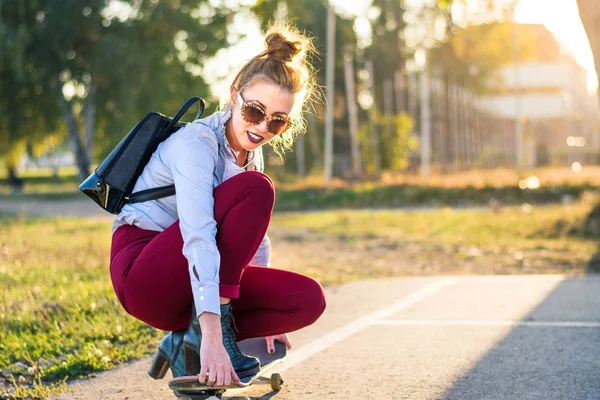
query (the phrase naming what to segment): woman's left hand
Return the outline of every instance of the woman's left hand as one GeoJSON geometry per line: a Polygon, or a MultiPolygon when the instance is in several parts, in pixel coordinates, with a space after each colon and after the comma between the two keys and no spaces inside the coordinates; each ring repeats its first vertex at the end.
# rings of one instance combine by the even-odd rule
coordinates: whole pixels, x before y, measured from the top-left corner
{"type": "Polygon", "coordinates": [[[290,350],[292,348],[291,344],[288,339],[286,334],[279,334],[281,335],[269,336],[265,337],[267,348],[267,352],[272,355],[275,351],[274,341],[276,340],[286,345],[287,350],[290,350]]]}

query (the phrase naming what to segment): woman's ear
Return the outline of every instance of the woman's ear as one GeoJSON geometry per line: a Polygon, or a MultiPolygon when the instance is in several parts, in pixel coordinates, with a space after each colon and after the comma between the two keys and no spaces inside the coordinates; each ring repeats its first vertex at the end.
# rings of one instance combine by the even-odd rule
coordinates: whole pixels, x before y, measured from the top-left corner
{"type": "Polygon", "coordinates": [[[237,96],[237,91],[233,85],[230,89],[230,100],[232,105],[234,105],[236,104],[237,96]]]}

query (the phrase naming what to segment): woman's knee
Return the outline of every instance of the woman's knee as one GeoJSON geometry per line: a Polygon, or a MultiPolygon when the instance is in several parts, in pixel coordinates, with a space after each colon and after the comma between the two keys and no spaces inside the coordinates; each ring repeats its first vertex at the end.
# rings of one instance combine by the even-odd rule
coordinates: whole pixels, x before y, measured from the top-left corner
{"type": "Polygon", "coordinates": [[[275,195],[274,185],[271,179],[267,175],[257,171],[248,171],[236,176],[243,180],[243,185],[248,194],[256,195],[263,203],[272,205],[274,203],[275,195]]]}
{"type": "Polygon", "coordinates": [[[300,292],[302,297],[298,308],[300,311],[302,323],[305,326],[310,325],[317,321],[320,316],[322,315],[326,308],[326,301],[323,287],[314,279],[307,277],[300,292]]]}

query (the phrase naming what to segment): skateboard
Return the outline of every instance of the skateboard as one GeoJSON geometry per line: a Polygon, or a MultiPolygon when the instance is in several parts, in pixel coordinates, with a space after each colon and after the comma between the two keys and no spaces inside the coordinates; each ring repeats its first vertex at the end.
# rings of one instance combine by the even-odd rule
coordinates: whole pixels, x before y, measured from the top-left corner
{"type": "Polygon", "coordinates": [[[169,388],[173,390],[175,395],[180,400],[197,400],[220,399],[227,389],[234,389],[248,387],[254,384],[270,384],[272,391],[279,391],[283,383],[283,379],[281,373],[272,373],[268,379],[266,375],[273,370],[273,368],[282,362],[286,355],[287,350],[285,344],[275,341],[275,352],[268,355],[265,338],[254,338],[244,340],[238,343],[239,348],[244,354],[256,357],[260,360],[261,366],[260,370],[257,374],[244,378],[240,378],[240,383],[233,382],[228,386],[215,386],[203,385],[198,382],[197,375],[191,376],[185,376],[172,379],[169,383],[169,388]]]}

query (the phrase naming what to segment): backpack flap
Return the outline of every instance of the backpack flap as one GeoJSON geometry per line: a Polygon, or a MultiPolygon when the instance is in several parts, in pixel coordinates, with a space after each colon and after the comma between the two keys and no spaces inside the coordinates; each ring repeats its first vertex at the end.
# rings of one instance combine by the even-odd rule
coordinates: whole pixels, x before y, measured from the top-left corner
{"type": "Polygon", "coordinates": [[[94,171],[87,179],[80,184],[79,189],[103,208],[110,212],[107,208],[108,200],[108,196],[110,188],[94,171]]]}

